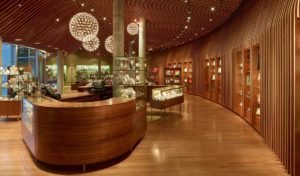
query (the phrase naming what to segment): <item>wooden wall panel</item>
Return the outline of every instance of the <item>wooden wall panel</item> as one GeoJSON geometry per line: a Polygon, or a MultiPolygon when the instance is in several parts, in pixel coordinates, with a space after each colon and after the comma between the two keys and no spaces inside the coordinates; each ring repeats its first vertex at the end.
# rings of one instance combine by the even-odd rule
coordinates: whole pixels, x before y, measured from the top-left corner
{"type": "MultiPolygon", "coordinates": [[[[233,57],[232,53],[234,49],[242,50],[246,48],[251,48],[258,43],[260,48],[261,64],[261,134],[267,144],[277,155],[291,175],[300,175],[295,166],[298,162],[295,156],[299,147],[295,147],[295,106],[295,81],[295,39],[295,25],[298,0],[291,0],[287,1],[279,0],[253,0],[249,1],[244,1],[240,8],[232,18],[212,33],[194,42],[174,48],[170,50],[154,54],[149,57],[151,63],[160,66],[162,69],[166,64],[165,59],[169,62],[186,58],[192,58],[194,62],[194,76],[193,93],[200,96],[205,96],[204,81],[204,68],[205,58],[221,52],[223,65],[222,104],[229,109],[233,109],[233,57]]],[[[164,76],[160,76],[161,84],[164,76]]],[[[300,53],[300,38],[299,40],[299,55],[300,53]]],[[[300,86],[300,75],[299,77],[299,88],[300,86]]],[[[299,145],[300,143],[300,133],[299,135],[299,145]]],[[[300,151],[298,155],[300,160],[300,151]]]]}

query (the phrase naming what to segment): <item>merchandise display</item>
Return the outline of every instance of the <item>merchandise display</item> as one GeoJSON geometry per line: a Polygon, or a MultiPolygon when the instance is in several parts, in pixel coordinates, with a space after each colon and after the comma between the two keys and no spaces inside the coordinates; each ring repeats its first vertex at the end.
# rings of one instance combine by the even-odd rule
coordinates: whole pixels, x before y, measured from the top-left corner
{"type": "Polygon", "coordinates": [[[152,108],[160,109],[162,112],[162,110],[176,105],[180,105],[180,115],[181,113],[181,103],[185,102],[184,101],[184,96],[183,91],[184,91],[182,86],[172,85],[174,86],[169,86],[165,87],[157,88],[152,89],[152,97],[150,101],[150,105],[151,109],[152,112],[152,108]]]}
{"type": "Polygon", "coordinates": [[[253,110],[252,115],[252,123],[255,128],[259,131],[260,131],[260,127],[261,115],[260,111],[261,95],[260,89],[261,85],[260,80],[261,80],[260,73],[260,53],[259,46],[257,45],[252,48],[253,50],[253,56],[252,63],[254,66],[251,71],[251,85],[252,83],[251,90],[252,88],[251,105],[253,110]]]}
{"type": "Polygon", "coordinates": [[[77,65],[76,68],[76,76],[77,82],[82,82],[96,80],[98,76],[98,66],[96,65],[77,65]]]}
{"type": "Polygon", "coordinates": [[[184,67],[184,71],[183,75],[184,81],[184,92],[188,93],[192,93],[193,90],[192,89],[193,76],[192,61],[185,61],[183,65],[184,67]]]}
{"type": "Polygon", "coordinates": [[[163,101],[171,99],[176,97],[183,96],[183,87],[181,86],[168,86],[168,87],[153,89],[152,92],[152,99],[154,100],[163,101]]]}
{"type": "Polygon", "coordinates": [[[23,68],[18,69],[18,68],[14,66],[11,66],[4,69],[1,66],[0,70],[2,70],[2,74],[0,76],[4,82],[2,82],[1,88],[6,89],[6,93],[5,90],[0,97],[1,100],[18,100],[25,95],[29,95],[35,91],[36,91],[37,87],[37,85],[33,84],[32,85],[33,79],[32,75],[28,72],[24,72],[23,68]]]}
{"type": "Polygon", "coordinates": [[[235,77],[234,78],[234,88],[235,92],[234,99],[234,111],[241,116],[245,115],[244,114],[244,105],[243,101],[244,97],[244,69],[243,56],[243,52],[241,51],[235,51],[233,57],[234,58],[233,65],[235,77]]]}
{"type": "Polygon", "coordinates": [[[121,92],[121,97],[124,98],[135,98],[136,97],[136,93],[132,87],[130,87],[126,89],[122,89],[121,92]]]}
{"type": "Polygon", "coordinates": [[[251,113],[248,112],[248,109],[251,109],[251,98],[250,94],[251,86],[251,70],[250,63],[251,65],[250,54],[250,49],[246,48],[248,49],[244,49],[243,54],[243,68],[244,90],[245,94],[243,100],[244,98],[243,117],[249,122],[251,122],[251,113]]]}
{"type": "Polygon", "coordinates": [[[144,58],[134,57],[117,57],[114,63],[116,67],[114,75],[114,90],[115,88],[117,94],[115,96],[119,97],[128,98],[136,98],[137,100],[137,110],[139,110],[145,107],[146,99],[146,78],[145,78],[147,70],[146,66],[146,62],[144,58]]]}
{"type": "Polygon", "coordinates": [[[165,72],[164,70],[165,76],[164,74],[165,80],[165,84],[168,85],[180,85],[181,83],[181,68],[164,68],[165,72]]]}
{"type": "Polygon", "coordinates": [[[210,98],[210,61],[207,57],[207,59],[205,59],[205,64],[204,68],[205,68],[204,75],[205,79],[204,82],[205,86],[204,84],[205,92],[205,96],[206,98],[210,98]]]}

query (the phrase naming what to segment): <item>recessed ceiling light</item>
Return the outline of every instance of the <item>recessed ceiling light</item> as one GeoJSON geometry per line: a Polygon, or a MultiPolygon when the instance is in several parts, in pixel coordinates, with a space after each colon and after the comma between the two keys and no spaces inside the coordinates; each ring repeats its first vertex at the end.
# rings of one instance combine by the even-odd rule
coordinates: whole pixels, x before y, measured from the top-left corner
{"type": "Polygon", "coordinates": [[[42,43],[39,42],[35,42],[34,44],[38,45],[42,43]]]}
{"type": "Polygon", "coordinates": [[[18,38],[16,39],[14,40],[16,41],[21,41],[23,40],[18,38]]]}
{"type": "Polygon", "coordinates": [[[189,16],[186,18],[189,20],[192,18],[189,16]]]}
{"type": "Polygon", "coordinates": [[[108,19],[105,17],[103,17],[104,22],[106,20],[108,19]]]}
{"type": "Polygon", "coordinates": [[[198,36],[197,32],[195,35],[196,36],[198,36]]]}
{"type": "Polygon", "coordinates": [[[57,50],[60,48],[53,48],[57,50]]]}
{"type": "Polygon", "coordinates": [[[137,19],[134,19],[134,22],[137,22],[137,19]]]}
{"type": "Polygon", "coordinates": [[[61,20],[58,18],[56,18],[56,22],[59,22],[61,20]]]}
{"type": "Polygon", "coordinates": [[[214,20],[210,19],[209,19],[210,22],[214,20]]]}
{"type": "Polygon", "coordinates": [[[211,7],[211,11],[215,11],[215,7],[211,7]]]}
{"type": "Polygon", "coordinates": [[[81,3],[81,5],[83,8],[85,4],[83,3],[81,3]]]}
{"type": "Polygon", "coordinates": [[[188,26],[186,24],[185,29],[188,29],[188,26]]]}
{"type": "Polygon", "coordinates": [[[21,7],[22,5],[23,4],[18,4],[18,7],[21,7]]]}
{"type": "Polygon", "coordinates": [[[202,30],[206,29],[204,28],[203,26],[202,30]]]}
{"type": "Polygon", "coordinates": [[[94,12],[94,9],[91,9],[91,12],[94,12]]]}

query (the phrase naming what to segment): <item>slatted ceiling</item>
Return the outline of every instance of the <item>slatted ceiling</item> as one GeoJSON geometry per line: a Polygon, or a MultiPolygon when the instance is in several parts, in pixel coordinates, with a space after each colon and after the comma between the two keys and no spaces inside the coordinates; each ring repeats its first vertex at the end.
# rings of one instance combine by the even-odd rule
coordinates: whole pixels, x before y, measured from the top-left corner
{"type": "MultiPolygon", "coordinates": [[[[73,15],[81,11],[90,11],[91,8],[96,9],[93,13],[99,21],[100,27],[99,37],[102,44],[99,50],[103,54],[109,54],[105,51],[103,43],[108,36],[112,34],[112,25],[110,24],[112,20],[112,0],[88,0],[75,1],[67,0],[37,0],[33,1],[27,0],[18,1],[2,0],[0,3],[0,32],[5,42],[24,44],[54,52],[53,48],[59,48],[68,52],[73,52],[81,47],[81,43],[77,41],[69,35],[68,25],[69,21],[73,15]],[[15,38],[21,38],[22,42],[14,42],[15,38]],[[80,7],[81,2],[85,2],[85,8],[80,7]],[[106,23],[102,20],[104,16],[108,19],[106,23]],[[39,46],[34,45],[35,42],[41,42],[39,46]],[[56,17],[60,19],[60,22],[55,22],[56,17]],[[21,3],[21,8],[17,5],[21,3]],[[49,49],[48,45],[52,45],[49,49]]],[[[187,4],[180,0],[163,1],[161,0],[125,0],[125,25],[140,17],[145,17],[148,22],[146,26],[148,42],[147,40],[147,46],[159,50],[162,48],[172,47],[195,38],[200,37],[213,30],[229,18],[232,13],[238,8],[241,2],[240,0],[212,1],[211,0],[197,1],[191,1],[191,6],[192,18],[188,28],[179,39],[173,40],[183,30],[187,15],[187,4]],[[215,12],[209,11],[212,6],[216,8],[215,12]],[[213,22],[208,22],[209,18],[213,18],[213,22]],[[205,26],[204,32],[200,29],[205,26]],[[198,36],[194,35],[197,32],[198,36]]],[[[126,34],[125,41],[125,50],[128,50],[128,44],[132,37],[126,34]]],[[[137,44],[134,49],[137,51],[137,44]]]]}

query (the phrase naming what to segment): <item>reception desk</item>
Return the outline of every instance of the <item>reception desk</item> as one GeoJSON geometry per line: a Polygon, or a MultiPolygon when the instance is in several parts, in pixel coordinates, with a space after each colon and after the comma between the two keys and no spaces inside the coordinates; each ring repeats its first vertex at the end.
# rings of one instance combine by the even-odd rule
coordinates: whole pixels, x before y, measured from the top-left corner
{"type": "Polygon", "coordinates": [[[46,97],[38,98],[24,98],[22,101],[22,136],[30,151],[36,159],[45,163],[57,165],[83,165],[101,162],[113,159],[124,154],[129,151],[144,137],[146,129],[146,108],[136,111],[136,99],[113,98],[108,100],[88,102],[62,102],[46,97]]]}

